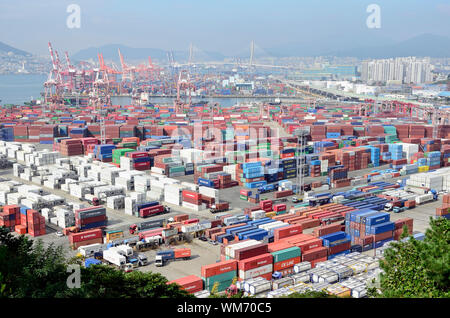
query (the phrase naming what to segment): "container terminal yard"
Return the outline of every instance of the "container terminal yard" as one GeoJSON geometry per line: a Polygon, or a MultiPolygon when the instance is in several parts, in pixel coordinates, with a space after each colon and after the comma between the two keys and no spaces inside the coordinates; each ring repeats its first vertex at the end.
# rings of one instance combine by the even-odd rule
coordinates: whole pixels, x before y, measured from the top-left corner
{"type": "Polygon", "coordinates": [[[63,64],[57,52],[48,44],[52,67],[48,80],[44,84],[44,103],[2,107],[0,113],[0,224],[14,233],[64,246],[67,258],[82,257],[84,266],[103,264],[127,271],[158,272],[196,297],[203,298],[216,293],[232,295],[240,291],[259,298],[274,298],[287,296],[295,292],[324,291],[332,295],[365,298],[372,280],[380,274],[379,260],[391,242],[400,240],[406,224],[409,234],[422,241],[430,218],[450,218],[450,111],[427,104],[396,100],[342,99],[324,90],[312,90],[299,82],[285,79],[282,66],[267,77],[254,70],[252,41],[250,63],[239,81],[226,70],[202,72],[188,64],[180,66],[168,53],[169,67],[157,66],[149,57],[148,64],[130,66],[119,49],[120,69],[105,62],[102,53],[98,55],[98,68],[73,66],[67,53],[63,64]],[[195,97],[250,97],[248,91],[254,80],[264,100],[257,93],[253,101],[226,106],[216,102],[194,101],[195,97]],[[164,97],[167,103],[149,103],[153,96],[164,97]],[[122,97],[127,97],[130,103],[114,103],[122,97]]]}

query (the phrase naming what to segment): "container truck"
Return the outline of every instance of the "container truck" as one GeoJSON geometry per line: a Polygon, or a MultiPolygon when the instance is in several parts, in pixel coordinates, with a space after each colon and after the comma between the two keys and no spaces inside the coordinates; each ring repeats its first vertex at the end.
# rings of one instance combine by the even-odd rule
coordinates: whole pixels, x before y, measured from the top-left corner
{"type": "Polygon", "coordinates": [[[156,220],[148,221],[143,222],[130,225],[129,229],[129,233],[132,234],[136,234],[141,231],[148,230],[154,228],[164,227],[163,226],[166,220],[161,219],[160,220],[156,220]]]}
{"type": "Polygon", "coordinates": [[[184,248],[182,249],[166,250],[157,252],[156,256],[155,257],[155,265],[159,267],[166,265],[167,262],[173,260],[185,259],[184,260],[190,259],[191,255],[191,250],[188,248],[184,248]]]}
{"type": "Polygon", "coordinates": [[[276,187],[275,184],[269,184],[262,186],[258,188],[257,189],[257,190],[260,194],[269,192],[276,191],[276,187]]]}
{"type": "Polygon", "coordinates": [[[126,261],[126,257],[120,254],[116,248],[114,247],[113,247],[103,251],[103,259],[109,263],[114,265],[120,269],[125,269],[126,261]]]}
{"type": "Polygon", "coordinates": [[[95,253],[102,252],[104,248],[103,244],[95,243],[97,244],[93,244],[82,246],[81,245],[78,249],[78,252],[84,257],[86,258],[94,256],[95,253]]]}
{"type": "Polygon", "coordinates": [[[143,251],[160,246],[163,242],[163,240],[161,236],[157,235],[157,236],[146,237],[140,241],[137,242],[135,247],[137,251],[143,251]]]}
{"type": "Polygon", "coordinates": [[[116,248],[117,252],[123,255],[128,258],[129,256],[130,258],[133,254],[133,250],[130,246],[126,245],[118,245],[120,246],[116,246],[116,248]]]}

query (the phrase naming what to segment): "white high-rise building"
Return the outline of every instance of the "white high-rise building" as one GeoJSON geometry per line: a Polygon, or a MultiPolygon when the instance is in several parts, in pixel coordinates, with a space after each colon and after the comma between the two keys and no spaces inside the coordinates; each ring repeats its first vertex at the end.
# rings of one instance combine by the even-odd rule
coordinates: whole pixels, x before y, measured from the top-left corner
{"type": "Polygon", "coordinates": [[[432,66],[429,58],[403,57],[402,58],[374,60],[364,61],[362,65],[361,78],[364,82],[374,81],[379,82],[386,82],[392,80],[401,82],[407,84],[411,83],[416,84],[431,82],[433,78],[432,75],[432,66]]]}

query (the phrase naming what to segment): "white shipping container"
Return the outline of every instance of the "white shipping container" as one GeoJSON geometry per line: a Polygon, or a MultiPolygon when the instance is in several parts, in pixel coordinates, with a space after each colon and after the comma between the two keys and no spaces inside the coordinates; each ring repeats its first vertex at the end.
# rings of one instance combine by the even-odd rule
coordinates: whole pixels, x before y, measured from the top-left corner
{"type": "Polygon", "coordinates": [[[243,279],[247,279],[254,278],[258,276],[270,273],[272,273],[273,269],[273,264],[269,264],[260,267],[245,271],[241,270],[239,270],[239,278],[243,279]]]}

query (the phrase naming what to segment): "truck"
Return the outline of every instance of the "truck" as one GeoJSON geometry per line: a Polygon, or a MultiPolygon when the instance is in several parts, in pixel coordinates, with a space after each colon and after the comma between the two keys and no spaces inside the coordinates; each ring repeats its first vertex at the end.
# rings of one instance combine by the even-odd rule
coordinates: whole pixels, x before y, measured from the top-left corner
{"type": "Polygon", "coordinates": [[[87,201],[88,203],[94,206],[97,206],[102,205],[106,203],[105,199],[106,199],[105,197],[101,195],[98,197],[92,194],[85,194],[84,199],[79,199],[82,200],[87,201]]]}
{"type": "Polygon", "coordinates": [[[163,242],[163,240],[161,236],[157,235],[157,236],[146,237],[140,241],[137,242],[135,246],[135,249],[138,251],[143,251],[156,247],[160,246],[163,242]]]}
{"type": "Polygon", "coordinates": [[[210,212],[213,213],[217,213],[227,211],[229,210],[229,203],[227,202],[222,202],[224,203],[213,204],[211,207],[210,212]]]}
{"type": "Polygon", "coordinates": [[[157,220],[147,221],[130,225],[129,229],[129,233],[132,234],[136,234],[141,231],[146,230],[150,230],[148,229],[163,227],[165,222],[165,220],[164,219],[161,219],[157,220]]]}
{"type": "Polygon", "coordinates": [[[190,259],[191,255],[191,250],[188,248],[183,248],[181,249],[177,249],[160,251],[156,253],[155,260],[155,265],[159,267],[166,265],[167,262],[173,260],[185,259],[184,260],[190,259]]]}
{"type": "Polygon", "coordinates": [[[402,200],[393,201],[386,203],[384,207],[384,211],[388,211],[386,212],[393,211],[395,207],[396,209],[397,210],[404,207],[405,203],[407,200],[406,199],[402,200]]]}
{"type": "Polygon", "coordinates": [[[97,243],[93,244],[78,247],[78,251],[82,256],[86,258],[94,256],[95,253],[102,252],[104,248],[105,247],[101,244],[97,243]]]}
{"type": "Polygon", "coordinates": [[[436,190],[432,189],[425,194],[421,195],[420,195],[416,197],[416,204],[420,204],[438,200],[438,194],[436,190]]]}
{"type": "Polygon", "coordinates": [[[119,245],[115,247],[118,253],[128,258],[129,256],[130,258],[133,254],[133,250],[130,246],[123,244],[124,245],[119,245]]]}
{"type": "Polygon", "coordinates": [[[127,264],[126,258],[124,255],[120,254],[116,248],[115,246],[103,251],[103,259],[109,263],[114,265],[120,269],[124,269],[126,264],[127,264]]]}
{"type": "Polygon", "coordinates": [[[140,217],[150,217],[156,215],[162,214],[169,213],[171,212],[171,208],[167,206],[158,205],[150,207],[141,209],[139,212],[140,217]],[[146,209],[149,209],[147,212],[146,209]]]}
{"type": "Polygon", "coordinates": [[[311,197],[308,198],[309,206],[313,207],[314,206],[319,206],[321,205],[330,203],[331,200],[333,196],[334,195],[330,193],[326,193],[324,194],[322,196],[322,194],[311,197]]]}
{"type": "Polygon", "coordinates": [[[260,194],[270,192],[278,190],[277,189],[275,184],[269,184],[262,186],[258,188],[257,189],[258,193],[260,194]]]}

